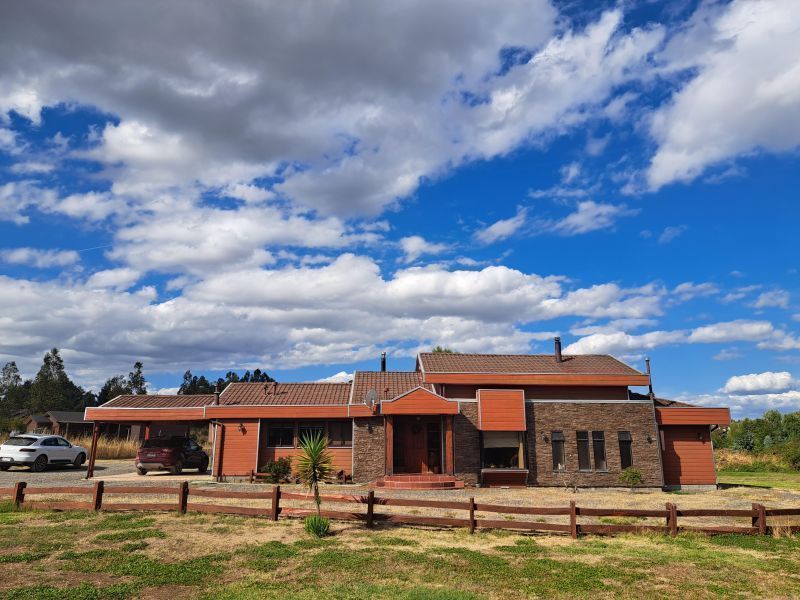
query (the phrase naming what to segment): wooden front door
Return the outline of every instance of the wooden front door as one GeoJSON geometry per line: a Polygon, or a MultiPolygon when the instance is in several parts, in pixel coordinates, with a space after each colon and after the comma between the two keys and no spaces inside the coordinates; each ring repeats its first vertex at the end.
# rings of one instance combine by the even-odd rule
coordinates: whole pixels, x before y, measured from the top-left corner
{"type": "Polygon", "coordinates": [[[433,417],[394,417],[393,444],[394,468],[394,473],[441,473],[441,421],[439,416],[433,417]]]}

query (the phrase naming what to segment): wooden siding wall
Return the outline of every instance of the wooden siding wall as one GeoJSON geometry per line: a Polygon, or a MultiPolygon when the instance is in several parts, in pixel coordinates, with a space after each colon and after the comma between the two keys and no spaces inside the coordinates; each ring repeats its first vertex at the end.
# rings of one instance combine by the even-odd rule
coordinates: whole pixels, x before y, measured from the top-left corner
{"type": "Polygon", "coordinates": [[[484,431],[522,431],[526,430],[525,404],[522,390],[481,390],[478,392],[479,398],[479,419],[480,429],[484,431]]]}
{"type": "Polygon", "coordinates": [[[402,397],[391,402],[382,403],[381,410],[383,414],[416,415],[445,414],[456,414],[458,411],[458,404],[454,402],[449,402],[440,398],[428,391],[421,389],[413,391],[402,397]]]}
{"type": "MultiPolygon", "coordinates": [[[[537,399],[587,399],[610,400],[624,400],[628,398],[627,387],[621,386],[517,386],[518,389],[524,389],[526,399],[530,400],[537,399]]],[[[477,398],[477,389],[508,389],[509,385],[484,385],[480,386],[474,385],[457,385],[449,384],[444,386],[444,396],[448,398],[459,398],[464,399],[477,398]]],[[[441,393],[442,385],[437,385],[437,392],[441,393]]]]}
{"type": "Polygon", "coordinates": [[[669,486],[680,485],[716,485],[716,477],[712,445],[709,426],[668,426],[662,428],[664,445],[663,454],[664,483],[669,486]]]}
{"type": "Polygon", "coordinates": [[[658,423],[662,425],[713,425],[726,426],[730,424],[730,412],[728,408],[675,407],[656,407],[656,414],[658,423]]]}
{"type": "Polygon", "coordinates": [[[223,476],[248,476],[256,467],[258,447],[259,427],[259,420],[230,420],[224,422],[224,430],[222,444],[221,470],[223,476]],[[239,426],[240,422],[244,427],[244,431],[240,431],[239,426]]]}

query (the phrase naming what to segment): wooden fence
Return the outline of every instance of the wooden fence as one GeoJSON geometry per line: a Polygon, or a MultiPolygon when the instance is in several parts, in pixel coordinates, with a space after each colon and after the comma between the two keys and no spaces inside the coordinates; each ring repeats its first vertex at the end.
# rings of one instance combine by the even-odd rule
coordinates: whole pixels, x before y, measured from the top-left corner
{"type": "MultiPolygon", "coordinates": [[[[477,529],[502,529],[564,533],[576,538],[583,533],[606,534],[629,532],[657,532],[675,536],[680,531],[692,531],[710,534],[731,533],[765,535],[771,534],[775,524],[768,518],[783,516],[800,516],[800,508],[769,509],[755,502],[749,509],[681,509],[667,502],[664,509],[618,509],[578,507],[574,501],[565,507],[535,507],[500,505],[475,502],[475,498],[450,501],[379,497],[371,490],[365,495],[321,495],[323,503],[365,505],[364,511],[322,510],[321,514],[332,519],[363,522],[368,528],[377,523],[393,523],[429,526],[466,527],[472,534],[477,529]],[[464,517],[447,517],[379,512],[380,507],[401,507],[464,511],[464,517]],[[664,519],[664,525],[580,523],[579,517],[623,517],[664,519]],[[750,526],[730,525],[679,526],[679,517],[710,518],[749,518],[750,526]],[[510,520],[506,518],[478,518],[477,513],[495,515],[560,516],[569,522],[558,523],[530,520],[510,520]]],[[[103,481],[96,481],[92,487],[28,487],[25,482],[19,482],[14,487],[0,488],[0,497],[10,497],[16,508],[61,510],[148,511],[168,511],[230,514],[264,517],[276,520],[282,515],[286,517],[302,517],[317,513],[315,509],[281,506],[281,501],[313,501],[310,494],[283,491],[278,485],[267,491],[242,491],[190,488],[187,481],[176,486],[106,486],[103,481]],[[167,503],[127,502],[113,502],[114,495],[173,495],[176,501],[167,503]],[[270,500],[269,505],[260,507],[192,502],[194,498],[237,500],[270,500]],[[89,497],[84,501],[37,501],[34,496],[71,495],[89,497]]],[[[800,532],[800,525],[778,525],[783,532],[800,532]]]]}

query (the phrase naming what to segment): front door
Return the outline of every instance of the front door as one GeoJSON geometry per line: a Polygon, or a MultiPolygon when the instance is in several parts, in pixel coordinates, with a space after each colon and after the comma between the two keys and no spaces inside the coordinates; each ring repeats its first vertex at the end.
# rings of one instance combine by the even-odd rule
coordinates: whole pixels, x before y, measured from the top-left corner
{"type": "Polygon", "coordinates": [[[393,424],[393,443],[394,473],[441,473],[441,425],[439,416],[429,417],[395,417],[393,424]]]}

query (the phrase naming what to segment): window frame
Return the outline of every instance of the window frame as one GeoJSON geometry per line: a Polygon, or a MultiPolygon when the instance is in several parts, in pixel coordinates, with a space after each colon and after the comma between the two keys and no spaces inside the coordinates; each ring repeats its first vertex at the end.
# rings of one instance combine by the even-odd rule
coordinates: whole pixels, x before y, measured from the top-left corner
{"type": "Polygon", "coordinates": [[[576,442],[578,462],[578,472],[591,472],[595,471],[592,459],[592,451],[591,438],[589,430],[576,430],[576,442]],[[586,465],[588,466],[582,466],[582,458],[581,445],[583,441],[585,443],[586,465]],[[581,434],[585,434],[585,439],[582,439],[581,434]]]}
{"type": "Polygon", "coordinates": [[[593,462],[595,472],[608,472],[608,458],[606,449],[605,434],[603,430],[593,430],[591,434],[593,462]],[[602,451],[602,460],[604,464],[603,468],[598,466],[598,443],[602,451]]]}
{"type": "MultiPolygon", "coordinates": [[[[288,423],[282,423],[279,421],[268,422],[267,429],[267,448],[297,448],[296,442],[297,424],[294,420],[288,423]],[[277,429],[286,430],[291,429],[292,442],[291,445],[279,444],[281,445],[271,445],[271,436],[273,429],[277,429]]],[[[280,439],[282,440],[282,435],[280,439]]]]}
{"type": "Polygon", "coordinates": [[[323,438],[327,438],[327,421],[323,420],[309,420],[307,421],[297,421],[296,434],[296,447],[300,447],[301,441],[304,437],[300,434],[302,429],[312,429],[316,430],[320,428],[323,438]]]}
{"type": "Polygon", "coordinates": [[[551,444],[552,466],[553,473],[563,473],[567,472],[566,455],[566,439],[563,430],[555,430],[551,432],[551,444]],[[560,449],[560,462],[563,466],[563,468],[557,468],[556,450],[557,444],[560,449]]]}
{"type": "Polygon", "coordinates": [[[333,421],[327,421],[325,429],[327,438],[329,443],[329,447],[334,448],[353,448],[353,426],[351,420],[345,421],[331,420],[333,421]],[[343,444],[337,444],[333,442],[335,441],[331,433],[331,426],[340,427],[342,432],[349,432],[349,436],[348,439],[342,438],[343,444]]]}
{"type": "Polygon", "coordinates": [[[620,459],[620,465],[621,471],[634,466],[633,449],[633,441],[632,432],[627,430],[618,430],[618,440],[620,459]],[[625,444],[629,458],[629,463],[626,468],[623,463],[623,444],[625,444]],[[627,439],[623,439],[624,434],[627,434],[627,439]]]}

